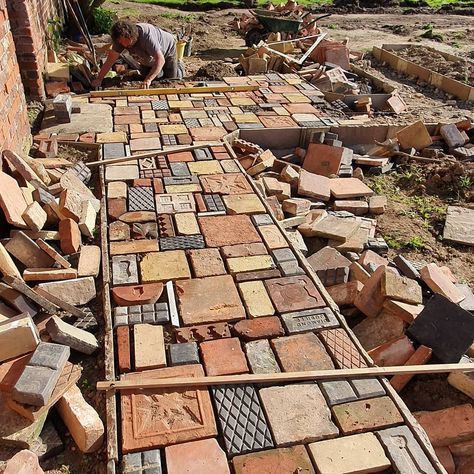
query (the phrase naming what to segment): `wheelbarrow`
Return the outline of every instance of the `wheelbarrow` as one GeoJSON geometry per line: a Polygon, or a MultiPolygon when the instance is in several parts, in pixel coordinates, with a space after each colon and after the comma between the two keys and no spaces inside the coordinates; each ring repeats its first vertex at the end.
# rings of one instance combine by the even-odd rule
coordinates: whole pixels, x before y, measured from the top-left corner
{"type": "MultiPolygon", "coordinates": [[[[266,39],[270,33],[285,33],[291,36],[290,39],[300,31],[304,18],[308,15],[314,12],[309,11],[297,18],[286,17],[276,12],[260,9],[251,10],[259,24],[248,31],[245,36],[245,43],[247,47],[250,47],[257,44],[261,41],[266,39]]],[[[306,27],[308,27],[317,21],[331,15],[330,13],[321,16],[311,21],[306,27]]]]}

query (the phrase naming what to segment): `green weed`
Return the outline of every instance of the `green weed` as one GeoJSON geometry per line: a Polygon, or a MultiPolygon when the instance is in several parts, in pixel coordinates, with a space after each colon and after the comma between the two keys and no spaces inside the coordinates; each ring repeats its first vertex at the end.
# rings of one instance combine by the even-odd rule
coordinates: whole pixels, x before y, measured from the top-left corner
{"type": "Polygon", "coordinates": [[[422,237],[418,236],[413,237],[409,240],[406,240],[391,236],[384,236],[385,240],[388,246],[394,250],[409,249],[417,250],[419,251],[425,249],[425,243],[422,237]]]}
{"type": "Polygon", "coordinates": [[[93,17],[93,34],[105,34],[109,32],[116,18],[116,13],[111,10],[99,7],[99,8],[94,9],[92,13],[93,17]]]}

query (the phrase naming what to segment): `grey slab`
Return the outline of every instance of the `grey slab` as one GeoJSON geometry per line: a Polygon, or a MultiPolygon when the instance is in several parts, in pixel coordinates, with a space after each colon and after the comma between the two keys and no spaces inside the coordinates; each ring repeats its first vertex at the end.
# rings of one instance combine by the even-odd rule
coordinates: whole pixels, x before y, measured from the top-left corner
{"type": "Polygon", "coordinates": [[[178,236],[161,238],[159,240],[160,249],[163,250],[189,249],[196,249],[205,248],[204,237],[200,234],[195,235],[178,236]]]}
{"type": "Polygon", "coordinates": [[[198,346],[196,342],[189,342],[185,343],[171,344],[169,347],[170,365],[174,366],[181,365],[192,364],[196,364],[200,363],[199,353],[198,346]]]}
{"type": "Polygon", "coordinates": [[[161,453],[159,449],[152,450],[135,453],[125,454],[122,459],[122,466],[121,472],[124,474],[162,474],[163,468],[161,458],[161,453]]]}
{"type": "Polygon", "coordinates": [[[72,168],[70,168],[71,172],[75,174],[80,180],[87,184],[90,180],[92,175],[92,172],[90,168],[82,162],[77,162],[72,168]]]}
{"type": "Polygon", "coordinates": [[[289,248],[284,248],[280,249],[272,250],[272,255],[277,264],[280,263],[296,261],[296,257],[293,251],[289,248]]]}
{"type": "Polygon", "coordinates": [[[363,399],[376,397],[385,395],[385,390],[379,381],[375,378],[362,378],[360,379],[351,379],[350,382],[358,398],[359,399],[363,399]]]}
{"type": "Polygon", "coordinates": [[[178,177],[174,176],[172,177],[165,177],[163,178],[163,182],[165,186],[174,185],[182,185],[195,184],[199,184],[199,179],[198,177],[193,175],[194,176],[182,176],[178,177]]]}
{"type": "Polygon", "coordinates": [[[112,256],[112,265],[113,285],[139,284],[137,259],[136,255],[123,255],[121,256],[112,256]]]}
{"type": "Polygon", "coordinates": [[[170,319],[168,305],[166,302],[158,302],[154,304],[125,306],[123,307],[118,307],[114,308],[114,327],[125,325],[131,325],[143,323],[154,324],[164,324],[168,323],[170,319]]]}
{"type": "Polygon", "coordinates": [[[122,143],[105,143],[103,146],[103,157],[105,160],[110,159],[126,156],[125,147],[126,146],[122,143]]]}
{"type": "Polygon", "coordinates": [[[96,351],[99,346],[98,342],[94,335],[88,332],[75,327],[69,324],[55,316],[51,317],[46,324],[46,328],[53,341],[66,345],[79,352],[89,355],[96,351]]]}
{"type": "Polygon", "coordinates": [[[317,274],[324,286],[331,286],[343,283],[347,283],[349,276],[349,267],[342,267],[338,268],[332,268],[324,270],[320,270],[316,271],[317,274]]]}
{"type": "Polygon", "coordinates": [[[157,123],[147,123],[143,124],[145,133],[146,132],[158,132],[158,127],[157,123]]]}
{"type": "Polygon", "coordinates": [[[196,161],[205,161],[214,159],[209,149],[203,148],[199,149],[197,149],[193,150],[194,158],[195,156],[196,161]]]}
{"type": "Polygon", "coordinates": [[[153,189],[152,187],[140,187],[129,187],[128,192],[128,211],[155,211],[155,201],[153,189]]]}
{"type": "Polygon", "coordinates": [[[70,348],[67,346],[52,343],[40,342],[32,356],[28,362],[29,366],[47,367],[54,370],[62,370],[70,355],[70,348]]]}
{"type": "Polygon", "coordinates": [[[474,245],[474,209],[471,209],[458,206],[448,206],[443,234],[443,239],[449,241],[472,246],[474,245]]]}
{"type": "Polygon", "coordinates": [[[282,314],[281,317],[285,328],[288,334],[296,334],[309,331],[313,331],[322,329],[326,329],[339,327],[339,322],[330,308],[326,307],[325,308],[313,309],[287,313],[282,314]]]}
{"type": "Polygon", "coordinates": [[[218,423],[220,426],[224,441],[226,450],[229,455],[233,455],[242,454],[262,449],[272,448],[274,445],[267,422],[259,401],[255,388],[251,385],[237,385],[233,386],[212,386],[211,390],[216,409],[218,423]]]}
{"type": "Polygon", "coordinates": [[[318,384],[329,405],[332,406],[337,404],[344,403],[352,401],[357,400],[357,396],[354,391],[351,385],[345,380],[337,380],[333,381],[322,381],[318,384]]]}
{"type": "Polygon", "coordinates": [[[89,312],[85,312],[88,313],[84,316],[79,317],[75,317],[75,319],[72,323],[73,326],[90,332],[96,332],[98,329],[98,322],[95,316],[89,312]]]}
{"type": "Polygon", "coordinates": [[[468,284],[455,284],[455,285],[461,292],[461,293],[465,295],[465,299],[459,303],[459,306],[467,311],[468,311],[472,313],[474,312],[474,295],[471,289],[468,284]]]}
{"type": "Polygon", "coordinates": [[[252,341],[245,343],[244,348],[249,365],[252,373],[262,374],[263,373],[279,373],[280,369],[273,352],[267,339],[262,339],[260,340],[252,341]]]}
{"type": "Polygon", "coordinates": [[[297,260],[292,261],[282,262],[277,262],[277,265],[281,272],[283,276],[287,277],[292,276],[303,275],[306,273],[299,265],[297,260]]]}
{"type": "Polygon", "coordinates": [[[375,432],[375,434],[385,449],[386,454],[391,461],[394,472],[398,474],[411,474],[415,473],[430,474],[434,474],[438,472],[427,457],[422,448],[416,440],[410,430],[407,426],[400,426],[375,432]]]}
{"type": "Polygon", "coordinates": [[[434,295],[427,303],[422,311],[417,317],[414,322],[407,330],[407,335],[421,344],[431,347],[433,351],[433,355],[443,363],[457,363],[474,341],[474,315],[440,295],[434,295]]]}
{"type": "Polygon", "coordinates": [[[45,367],[27,365],[13,388],[11,393],[14,400],[23,404],[38,406],[44,406],[49,400],[59,378],[61,371],[45,367]]]}
{"type": "Polygon", "coordinates": [[[250,129],[261,129],[265,128],[263,124],[261,123],[238,123],[237,125],[239,129],[247,130],[250,129]]]}
{"type": "Polygon", "coordinates": [[[405,276],[412,279],[420,279],[420,274],[417,268],[407,259],[402,255],[398,255],[392,260],[395,264],[402,273],[405,276]]]}
{"type": "Polygon", "coordinates": [[[208,211],[211,212],[221,212],[226,210],[225,206],[220,195],[218,194],[204,194],[202,196],[205,203],[208,211]]]}
{"type": "Polygon", "coordinates": [[[256,214],[251,216],[251,219],[254,224],[254,225],[259,226],[264,225],[273,224],[273,221],[269,214],[256,214]]]}
{"type": "Polygon", "coordinates": [[[188,167],[186,162],[171,162],[169,166],[171,170],[173,176],[190,176],[191,174],[188,167]]]}
{"type": "Polygon", "coordinates": [[[377,253],[384,253],[388,252],[388,245],[384,239],[382,238],[371,238],[369,237],[365,245],[364,246],[365,249],[368,249],[373,251],[377,253]]]}

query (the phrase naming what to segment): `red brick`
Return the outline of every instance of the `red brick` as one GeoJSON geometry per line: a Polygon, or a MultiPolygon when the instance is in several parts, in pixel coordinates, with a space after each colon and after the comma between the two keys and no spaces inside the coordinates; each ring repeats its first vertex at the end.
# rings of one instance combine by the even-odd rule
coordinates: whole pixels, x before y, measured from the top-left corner
{"type": "Polygon", "coordinates": [[[119,326],[116,330],[117,356],[118,361],[118,365],[120,373],[130,372],[132,370],[131,363],[130,333],[129,326],[119,326]]]}
{"type": "Polygon", "coordinates": [[[368,352],[369,355],[377,366],[393,366],[404,365],[407,360],[415,353],[415,350],[412,343],[407,336],[404,335],[387,342],[375,348],[368,352]]]}
{"type": "MultiPolygon", "coordinates": [[[[406,361],[405,365],[422,365],[426,363],[431,357],[432,353],[432,349],[423,345],[421,345],[410,358],[406,361]]],[[[413,378],[414,374],[402,374],[400,375],[395,375],[390,379],[390,383],[397,392],[401,392],[411,379],[413,378]]]]}
{"type": "Polygon", "coordinates": [[[77,224],[73,219],[65,219],[60,221],[59,226],[60,241],[60,245],[62,252],[66,254],[70,254],[74,253],[78,251],[81,245],[81,233],[77,224]]]}
{"type": "Polygon", "coordinates": [[[285,334],[279,317],[273,316],[269,317],[261,317],[249,320],[243,320],[235,324],[231,331],[244,340],[249,341],[265,338],[269,338],[281,336],[285,334]]]}

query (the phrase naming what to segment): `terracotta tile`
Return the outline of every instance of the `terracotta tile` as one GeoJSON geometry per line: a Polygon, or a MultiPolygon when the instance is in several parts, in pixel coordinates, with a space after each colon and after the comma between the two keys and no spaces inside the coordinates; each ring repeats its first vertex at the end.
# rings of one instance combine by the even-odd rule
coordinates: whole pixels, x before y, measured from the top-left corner
{"type": "Polygon", "coordinates": [[[200,344],[200,350],[206,373],[207,376],[220,375],[228,375],[245,373],[249,372],[245,355],[242,349],[238,338],[226,338],[218,340],[207,341],[200,344]]]}

